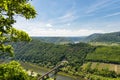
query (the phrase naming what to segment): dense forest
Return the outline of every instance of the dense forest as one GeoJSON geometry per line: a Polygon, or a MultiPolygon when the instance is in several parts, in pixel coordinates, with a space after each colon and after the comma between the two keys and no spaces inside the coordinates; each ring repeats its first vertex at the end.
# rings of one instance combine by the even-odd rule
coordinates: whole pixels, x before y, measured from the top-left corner
{"type": "Polygon", "coordinates": [[[120,32],[113,32],[109,33],[103,33],[105,34],[97,33],[93,34],[85,38],[84,40],[88,42],[118,42],[119,44],[120,40],[120,32]]]}
{"type": "Polygon", "coordinates": [[[42,66],[52,67],[55,66],[55,65],[63,60],[67,60],[69,62],[69,66],[70,64],[72,68],[75,67],[73,68],[78,68],[85,60],[85,58],[87,54],[92,52],[93,50],[94,52],[95,47],[91,46],[90,45],[85,43],[71,44],[61,45],[57,45],[50,43],[46,43],[42,42],[39,40],[34,40],[28,44],[24,43],[20,43],[14,44],[15,48],[15,59],[25,61],[36,63],[42,66]]]}

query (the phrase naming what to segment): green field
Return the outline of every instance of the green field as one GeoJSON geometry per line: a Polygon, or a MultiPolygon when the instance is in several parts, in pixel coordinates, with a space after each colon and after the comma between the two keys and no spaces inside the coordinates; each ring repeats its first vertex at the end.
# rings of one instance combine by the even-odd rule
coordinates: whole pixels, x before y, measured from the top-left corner
{"type": "Polygon", "coordinates": [[[107,68],[111,71],[115,71],[115,72],[120,74],[120,64],[112,64],[106,63],[94,62],[87,62],[83,64],[82,67],[84,68],[88,67],[86,66],[90,64],[91,63],[92,63],[90,67],[93,69],[97,67],[99,70],[107,68]]]}
{"type": "Polygon", "coordinates": [[[94,52],[88,54],[86,58],[87,61],[92,61],[99,62],[112,63],[119,64],[120,62],[120,46],[98,46],[94,52]]]}

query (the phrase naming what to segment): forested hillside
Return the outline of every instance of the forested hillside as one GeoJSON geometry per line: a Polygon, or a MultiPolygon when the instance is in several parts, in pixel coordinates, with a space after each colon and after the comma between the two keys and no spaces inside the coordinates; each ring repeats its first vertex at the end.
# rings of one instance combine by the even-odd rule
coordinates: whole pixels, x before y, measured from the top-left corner
{"type": "Polygon", "coordinates": [[[75,37],[31,37],[34,39],[40,40],[44,42],[50,43],[61,44],[74,43],[78,42],[76,43],[81,42],[105,42],[110,43],[108,42],[113,43],[119,43],[120,41],[120,32],[114,32],[110,33],[103,33],[105,34],[97,33],[87,36],[75,37]]]}
{"type": "Polygon", "coordinates": [[[120,42],[120,32],[112,32],[114,33],[110,33],[100,34],[93,34],[85,38],[85,41],[90,42],[120,42]]]}
{"type": "Polygon", "coordinates": [[[34,39],[41,40],[43,42],[51,43],[60,44],[64,44],[78,42],[83,42],[83,41],[85,37],[31,37],[34,39]]]}
{"type": "Polygon", "coordinates": [[[101,62],[112,63],[119,63],[120,65],[120,46],[102,46],[104,47],[99,47],[93,52],[88,54],[86,58],[86,60],[91,61],[101,62]]]}
{"type": "MultiPolygon", "coordinates": [[[[46,43],[34,38],[30,43],[22,42],[13,43],[12,45],[14,46],[15,50],[15,56],[13,59],[25,62],[28,62],[37,64],[39,66],[50,68],[52,68],[58,64],[62,61],[64,60],[68,62],[66,66],[63,66],[65,67],[61,69],[62,71],[70,74],[79,76],[83,77],[92,78],[92,80],[95,80],[96,78],[102,80],[102,79],[104,80],[108,79],[109,80],[110,78],[105,78],[107,77],[111,77],[111,79],[112,80],[112,78],[116,78],[120,76],[119,74],[117,74],[113,71],[108,71],[110,70],[106,68],[108,67],[104,67],[104,68],[100,70],[96,67],[95,68],[91,68],[91,65],[94,64],[93,62],[105,63],[120,64],[119,61],[120,63],[120,46],[93,46],[87,43],[68,44],[64,44],[62,45],[50,43],[46,43]],[[87,62],[89,62],[91,63],[84,67],[81,66],[87,62]]],[[[2,59],[6,58],[6,56],[2,55],[1,57],[2,59]]],[[[96,65],[97,67],[97,64],[96,65]]]]}
{"type": "MultiPolygon", "coordinates": [[[[63,60],[67,60],[69,63],[71,65],[75,67],[82,65],[82,62],[83,64],[85,60],[88,61],[104,62],[109,63],[115,63],[119,64],[120,62],[120,46],[93,46],[89,44],[85,43],[69,44],[60,45],[56,44],[50,43],[41,42],[41,41],[37,39],[33,39],[30,43],[22,42],[14,43],[13,45],[15,48],[15,56],[14,58],[18,60],[26,61],[36,63],[42,66],[46,66],[51,67],[55,66],[56,64],[63,60]]],[[[3,56],[0,57],[4,58],[4,54],[3,56]]]]}
{"type": "Polygon", "coordinates": [[[42,66],[52,67],[56,65],[58,63],[63,60],[67,60],[68,61],[70,66],[72,67],[76,67],[76,68],[81,65],[82,65],[82,64],[84,61],[87,54],[92,52],[93,50],[94,52],[95,47],[91,46],[90,45],[85,43],[71,44],[61,45],[57,45],[50,43],[46,43],[42,42],[39,40],[34,40],[28,44],[24,43],[20,43],[14,44],[15,48],[15,59],[25,61],[36,63],[42,66]]]}

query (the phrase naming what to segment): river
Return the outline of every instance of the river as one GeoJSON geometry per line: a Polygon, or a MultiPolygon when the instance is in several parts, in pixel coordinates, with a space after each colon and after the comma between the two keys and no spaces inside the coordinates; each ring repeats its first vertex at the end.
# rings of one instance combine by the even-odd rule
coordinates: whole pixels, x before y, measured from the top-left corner
{"type": "MultiPolygon", "coordinates": [[[[37,73],[39,73],[40,75],[44,75],[45,73],[48,72],[48,70],[42,69],[41,68],[35,65],[32,64],[29,64],[29,63],[22,63],[22,65],[25,69],[30,70],[37,73]]],[[[57,74],[57,76],[56,75],[57,79],[56,80],[77,80],[70,76],[67,76],[67,75],[66,76],[61,74],[57,74]]],[[[51,78],[52,74],[49,75],[51,78]]],[[[77,79],[78,80],[78,79],[77,79]]]]}
{"type": "MultiPolygon", "coordinates": [[[[61,75],[62,74],[57,74],[57,80],[75,80],[75,79],[69,76],[61,75]]],[[[48,71],[40,69],[36,71],[35,69],[35,73],[36,72],[42,75],[43,75],[48,71]]],[[[54,75],[52,74],[48,75],[51,77],[54,77],[54,75]]]]}

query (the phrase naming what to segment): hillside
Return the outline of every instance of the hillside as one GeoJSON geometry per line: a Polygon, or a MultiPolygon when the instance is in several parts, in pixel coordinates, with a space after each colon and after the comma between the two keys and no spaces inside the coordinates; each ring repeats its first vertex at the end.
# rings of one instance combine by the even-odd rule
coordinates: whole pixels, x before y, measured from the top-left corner
{"type": "MultiPolygon", "coordinates": [[[[38,63],[38,64],[43,66],[45,65],[49,66],[53,66],[60,62],[60,61],[64,60],[64,59],[69,61],[70,65],[76,66],[75,65],[79,66],[77,65],[83,65],[81,64],[85,61],[83,60],[92,61],[101,62],[114,63],[118,63],[120,62],[120,58],[119,54],[120,52],[120,48],[119,44],[118,46],[93,46],[89,44],[85,43],[69,44],[60,45],[51,43],[46,43],[41,41],[37,39],[33,39],[33,41],[29,43],[23,42],[14,43],[13,45],[15,49],[15,59],[25,61],[36,63],[38,63]]],[[[0,57],[4,58],[4,56],[2,56],[0,57]]]]}
{"type": "Polygon", "coordinates": [[[82,65],[87,54],[88,53],[92,52],[93,51],[95,47],[91,46],[88,44],[83,43],[73,44],[60,45],[56,45],[51,43],[46,43],[42,42],[39,40],[33,40],[32,42],[28,44],[24,43],[20,43],[14,44],[15,50],[15,59],[25,61],[36,63],[42,66],[46,66],[50,67],[54,66],[61,61],[65,59],[66,60],[70,63],[68,64],[74,67],[76,67],[82,65]]]}
{"type": "Polygon", "coordinates": [[[105,33],[103,34],[99,33],[95,33],[91,35],[87,36],[75,37],[32,37],[33,39],[42,40],[40,41],[50,43],[61,44],[73,43],[84,42],[100,42],[115,43],[119,43],[120,41],[120,32],[113,32],[111,33],[105,33]]]}
{"type": "Polygon", "coordinates": [[[93,34],[85,38],[85,41],[90,42],[120,42],[120,32],[112,32],[114,33],[110,33],[100,34],[93,34]]]}
{"type": "MultiPolygon", "coordinates": [[[[100,79],[101,80],[105,80],[108,78],[106,77],[115,78],[120,77],[120,75],[115,73],[114,71],[109,71],[108,67],[104,67],[103,69],[96,69],[96,67],[91,69],[91,67],[90,67],[93,63],[94,62],[99,62],[100,64],[104,63],[117,64],[119,65],[120,59],[119,52],[120,54],[120,46],[93,46],[89,44],[85,43],[67,44],[62,45],[50,43],[46,43],[41,41],[37,39],[33,39],[32,42],[28,43],[24,42],[19,42],[12,44],[14,46],[15,50],[15,57],[12,59],[17,60],[24,62],[28,62],[36,64],[39,66],[48,68],[52,68],[58,64],[62,61],[65,60],[68,62],[64,67],[65,68],[59,69],[62,71],[66,73],[68,73],[72,75],[75,75],[83,77],[96,77],[100,79]],[[91,62],[86,67],[82,67],[84,66],[86,62],[91,62]]],[[[2,59],[6,58],[6,56],[2,55],[2,59]]],[[[96,65],[97,67],[97,64],[96,65]]]]}
{"type": "Polygon", "coordinates": [[[101,47],[95,48],[97,49],[93,52],[88,54],[86,58],[87,61],[93,61],[100,62],[111,63],[115,63],[120,64],[120,46],[105,46],[101,47]]]}
{"type": "Polygon", "coordinates": [[[81,41],[82,42],[85,37],[31,37],[34,39],[41,40],[43,42],[51,43],[60,44],[72,43],[81,41]]]}

